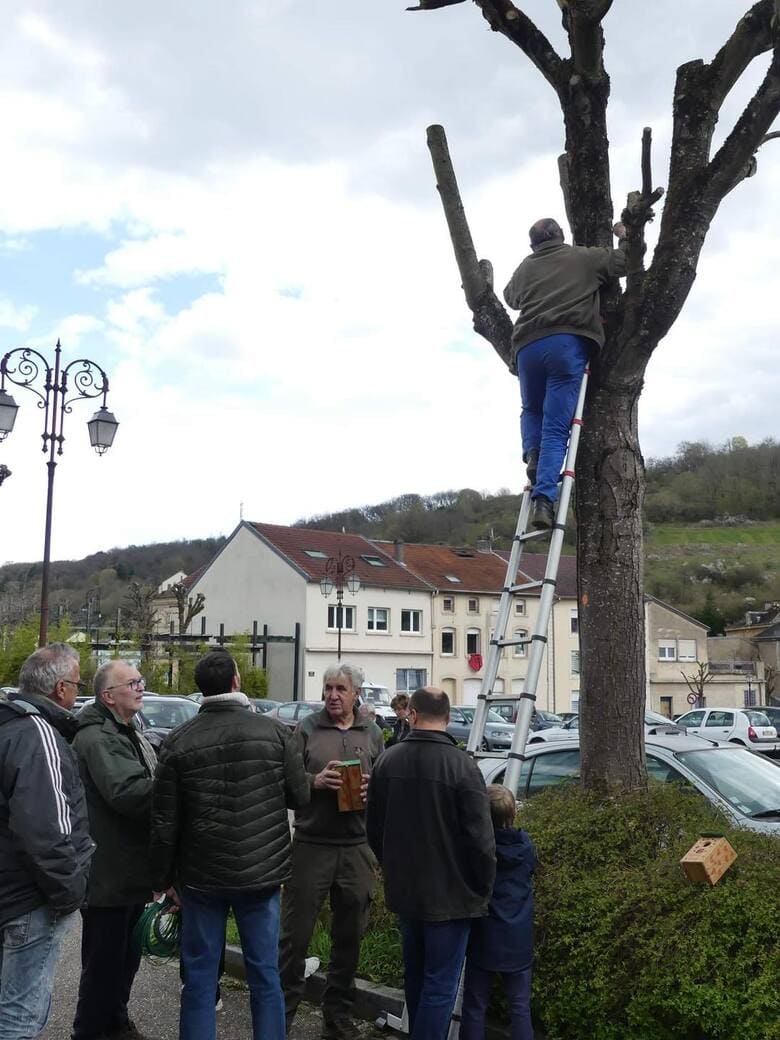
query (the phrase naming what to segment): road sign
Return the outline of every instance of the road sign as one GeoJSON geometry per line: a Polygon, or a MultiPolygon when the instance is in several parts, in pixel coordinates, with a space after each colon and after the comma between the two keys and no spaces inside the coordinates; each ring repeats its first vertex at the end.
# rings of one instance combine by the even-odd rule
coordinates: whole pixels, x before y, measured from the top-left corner
{"type": "Polygon", "coordinates": [[[690,705],[697,705],[699,698],[695,693],[691,693],[687,696],[687,700],[690,705]]]}

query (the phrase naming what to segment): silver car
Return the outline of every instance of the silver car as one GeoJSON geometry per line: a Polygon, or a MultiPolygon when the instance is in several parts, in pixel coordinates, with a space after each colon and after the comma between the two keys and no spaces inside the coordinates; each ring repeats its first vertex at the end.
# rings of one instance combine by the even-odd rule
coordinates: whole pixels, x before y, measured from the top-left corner
{"type": "MultiPolygon", "coordinates": [[[[562,725],[529,733],[528,743],[531,744],[543,742],[564,740],[578,735],[579,727],[579,715],[573,715],[562,725]]],[[[666,717],[654,711],[647,709],[644,714],[644,724],[647,732],[682,732],[681,728],[666,717]]]]}
{"type": "MultiPolygon", "coordinates": [[[[670,730],[653,734],[646,733],[645,741],[648,775],[659,781],[680,783],[699,792],[736,824],[752,830],[772,833],[780,837],[780,765],[762,755],[729,743],[706,740],[680,731],[670,730]]],[[[580,752],[578,736],[563,741],[536,744],[527,748],[527,759],[522,766],[518,800],[522,801],[553,785],[569,780],[578,780],[580,773],[580,752]]],[[[507,758],[486,757],[478,762],[486,783],[503,783],[507,758]]]]}
{"type": "MultiPolygon", "coordinates": [[[[483,750],[494,751],[510,750],[514,726],[506,723],[502,717],[492,709],[489,709],[483,739],[483,750]]],[[[474,719],[476,708],[472,706],[458,706],[452,705],[450,711],[450,722],[446,731],[457,740],[467,743],[474,719]]]]}

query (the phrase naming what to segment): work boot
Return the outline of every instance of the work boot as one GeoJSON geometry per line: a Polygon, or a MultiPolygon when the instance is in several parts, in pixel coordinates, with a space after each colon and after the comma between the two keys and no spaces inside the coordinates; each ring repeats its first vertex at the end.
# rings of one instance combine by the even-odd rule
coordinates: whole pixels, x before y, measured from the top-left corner
{"type": "Polygon", "coordinates": [[[131,1019],[127,1023],[119,1028],[108,1033],[109,1040],[154,1040],[140,1031],[131,1019]]]}
{"type": "Polygon", "coordinates": [[[548,530],[552,528],[554,521],[554,504],[551,500],[544,496],[539,496],[533,500],[533,507],[531,517],[531,525],[534,529],[541,530],[548,530]]]}
{"type": "Polygon", "coordinates": [[[532,449],[527,453],[526,460],[527,479],[532,488],[536,481],[539,455],[539,451],[535,449],[532,449]]]}
{"type": "Polygon", "coordinates": [[[360,1040],[360,1031],[355,1023],[347,1014],[331,1017],[324,1017],[322,1035],[321,1033],[322,1040],[360,1040]]]}

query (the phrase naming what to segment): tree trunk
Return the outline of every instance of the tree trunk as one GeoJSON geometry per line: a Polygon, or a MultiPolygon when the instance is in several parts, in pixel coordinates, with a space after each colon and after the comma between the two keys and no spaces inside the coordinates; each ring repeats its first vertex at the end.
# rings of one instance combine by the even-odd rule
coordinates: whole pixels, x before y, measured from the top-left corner
{"type": "Polygon", "coordinates": [[[596,385],[588,398],[576,469],[576,491],[579,621],[580,641],[587,651],[581,655],[580,703],[580,731],[584,785],[605,791],[633,789],[646,785],[642,736],[645,687],[642,516],[645,477],[637,430],[639,388],[620,389],[596,385]]]}

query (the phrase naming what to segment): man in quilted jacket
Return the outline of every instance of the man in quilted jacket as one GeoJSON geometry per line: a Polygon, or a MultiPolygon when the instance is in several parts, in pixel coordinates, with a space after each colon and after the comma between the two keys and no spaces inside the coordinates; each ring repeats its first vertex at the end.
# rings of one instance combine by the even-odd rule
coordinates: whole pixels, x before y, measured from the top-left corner
{"type": "Polygon", "coordinates": [[[310,790],[302,759],[289,730],[274,720],[251,711],[247,697],[240,690],[240,676],[233,657],[221,650],[207,654],[195,668],[195,681],[204,696],[199,713],[191,720],[171,733],[162,745],[154,790],[151,855],[155,887],[161,891],[175,885],[182,904],[182,937],[181,960],[183,983],[180,1018],[180,1040],[214,1040],[216,1033],[214,997],[228,912],[232,907],[241,939],[250,997],[254,1040],[284,1040],[285,1012],[278,967],[280,887],[290,876],[291,848],[288,810],[302,808],[309,802],[310,790]]]}

